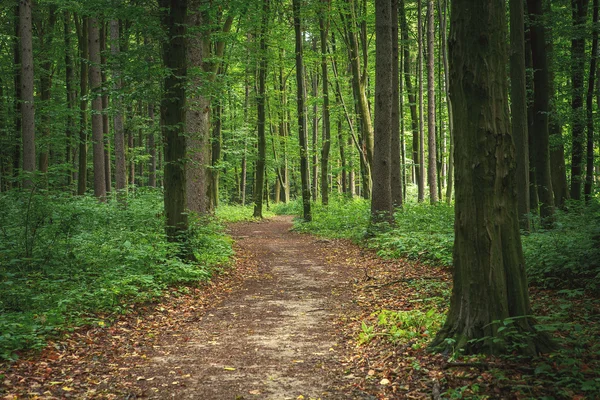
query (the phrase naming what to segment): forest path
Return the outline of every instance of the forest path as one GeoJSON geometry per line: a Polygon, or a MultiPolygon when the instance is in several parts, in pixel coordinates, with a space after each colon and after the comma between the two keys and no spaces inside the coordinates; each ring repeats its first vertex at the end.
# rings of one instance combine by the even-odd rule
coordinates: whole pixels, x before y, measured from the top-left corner
{"type": "Polygon", "coordinates": [[[237,263],[255,264],[255,273],[246,277],[239,288],[235,289],[220,303],[206,309],[197,322],[188,326],[184,335],[168,335],[154,346],[155,350],[146,367],[136,370],[140,376],[156,378],[150,381],[141,379],[138,383],[144,387],[144,397],[155,398],[232,400],[237,399],[348,399],[348,395],[335,391],[343,382],[340,375],[336,326],[341,316],[354,306],[348,293],[352,290],[352,274],[332,249],[333,242],[291,232],[292,217],[277,217],[265,222],[236,223],[230,227],[230,233],[236,241],[237,263]]]}

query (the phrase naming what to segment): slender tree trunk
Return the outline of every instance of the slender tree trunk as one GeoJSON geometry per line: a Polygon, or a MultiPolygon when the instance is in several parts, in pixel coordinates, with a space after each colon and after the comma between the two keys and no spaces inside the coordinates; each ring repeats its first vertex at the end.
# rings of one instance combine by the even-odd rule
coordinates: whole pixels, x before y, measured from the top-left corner
{"type": "MultiPolygon", "coordinates": [[[[187,75],[186,58],[186,26],[187,0],[159,0],[159,6],[165,10],[161,16],[161,21],[166,33],[167,40],[163,43],[162,56],[164,64],[171,71],[164,77],[164,82],[161,109],[161,124],[165,148],[164,153],[164,198],[166,218],[166,231],[168,239],[173,242],[185,242],[188,228],[186,185],[186,137],[185,133],[186,99],[186,79],[187,75]]],[[[188,257],[186,249],[182,249],[182,255],[188,257]]]]}
{"type": "MultiPolygon", "coordinates": [[[[46,24],[40,21],[37,25],[38,36],[43,60],[41,63],[41,71],[39,80],[40,84],[40,98],[41,102],[46,108],[51,99],[52,79],[52,58],[50,54],[53,38],[53,30],[56,23],[56,17],[55,6],[50,6],[48,10],[48,20],[46,24]]],[[[41,131],[41,136],[38,144],[39,150],[39,171],[45,174],[48,172],[49,163],[50,135],[51,122],[49,113],[42,108],[39,130],[41,131]]],[[[47,176],[44,183],[47,185],[47,176]]]]}
{"type": "Polygon", "coordinates": [[[400,0],[400,6],[399,10],[400,14],[400,23],[402,34],[402,38],[404,45],[404,74],[406,90],[409,103],[411,118],[412,142],[412,148],[413,168],[415,175],[415,183],[420,186],[421,178],[421,171],[419,166],[423,163],[420,159],[419,146],[419,119],[417,111],[417,97],[411,79],[412,71],[411,71],[409,34],[407,21],[406,17],[405,0],[400,0]]]}
{"type": "Polygon", "coordinates": [[[516,179],[516,188],[518,208],[519,225],[522,230],[529,231],[531,227],[529,217],[530,210],[529,195],[529,155],[527,123],[527,101],[525,65],[524,7],[523,0],[510,0],[510,62],[511,96],[512,135],[515,143],[516,179]]]}
{"type": "Polygon", "coordinates": [[[20,3],[14,7],[14,32],[15,38],[13,46],[14,76],[13,82],[15,95],[13,104],[15,133],[15,142],[13,152],[13,162],[12,166],[13,172],[13,188],[18,188],[20,184],[19,174],[22,168],[21,162],[22,160],[22,113],[21,109],[22,93],[22,73],[21,52],[20,29],[20,3]]]}
{"type": "Polygon", "coordinates": [[[94,181],[94,195],[101,201],[105,201],[106,197],[104,158],[104,147],[103,132],[101,86],[101,77],[100,66],[101,62],[100,51],[99,21],[95,18],[90,18],[88,28],[89,63],[90,61],[89,79],[90,89],[92,93],[92,129],[93,151],[94,181]]]}
{"type": "Polygon", "coordinates": [[[418,43],[417,64],[418,96],[419,118],[419,170],[418,193],[418,202],[424,202],[425,184],[425,145],[424,128],[425,124],[424,119],[424,107],[423,62],[423,33],[422,10],[422,0],[417,0],[417,20],[418,30],[417,39],[418,43]]]}
{"type": "Polygon", "coordinates": [[[262,19],[260,36],[259,40],[260,46],[259,64],[258,71],[257,115],[258,149],[258,155],[256,165],[256,181],[254,195],[254,211],[253,216],[257,218],[263,218],[263,203],[265,186],[266,140],[265,126],[266,124],[266,114],[265,110],[266,98],[267,55],[267,43],[269,12],[269,0],[263,0],[262,19]]]}
{"type": "Polygon", "coordinates": [[[376,0],[375,5],[376,52],[375,113],[375,136],[373,166],[373,189],[371,205],[371,223],[385,222],[393,224],[394,220],[391,186],[391,151],[393,91],[392,86],[392,74],[394,61],[392,39],[392,9],[390,0],[376,0]]]}
{"type": "Polygon", "coordinates": [[[597,59],[598,55],[598,15],[599,13],[598,0],[593,0],[593,20],[592,43],[592,49],[588,82],[588,89],[586,98],[587,120],[586,173],[586,178],[584,190],[584,194],[586,202],[590,201],[593,192],[594,168],[594,130],[593,107],[593,101],[597,59]]]}
{"type": "MultiPolygon", "coordinates": [[[[72,54],[70,19],[70,15],[68,11],[64,11],[63,18],[63,24],[65,48],[65,64],[66,68],[65,73],[65,78],[66,100],[68,111],[66,126],[65,164],[70,166],[72,162],[73,152],[73,137],[75,133],[75,129],[73,117],[73,113],[75,106],[75,91],[73,87],[75,80],[74,66],[72,54]]],[[[72,186],[73,175],[69,167],[67,174],[67,187],[72,186]]]]}
{"type": "Polygon", "coordinates": [[[296,72],[297,88],[298,131],[299,135],[300,157],[301,178],[303,209],[303,217],[305,221],[312,221],[310,198],[308,159],[307,128],[305,98],[305,90],[304,73],[302,29],[300,15],[300,0],[293,0],[293,15],[295,35],[296,72]]]}
{"type": "Polygon", "coordinates": [[[87,17],[82,17],[82,21],[79,25],[77,16],[75,16],[77,28],[80,53],[80,108],[80,120],[79,139],[78,162],[78,184],[77,195],[84,195],[87,189],[87,144],[88,114],[87,110],[88,106],[88,74],[89,70],[87,61],[88,57],[88,28],[89,22],[87,17]]]}
{"type": "Polygon", "coordinates": [[[115,162],[115,176],[117,195],[120,200],[125,197],[120,194],[126,194],[127,184],[126,159],[125,154],[125,140],[123,118],[122,89],[121,66],[118,64],[120,55],[119,32],[119,20],[110,20],[110,27],[111,53],[115,61],[113,68],[113,86],[114,94],[112,98],[113,111],[113,115],[115,162]]]}
{"type": "Polygon", "coordinates": [[[527,284],[518,223],[514,176],[514,146],[511,138],[508,102],[506,65],[508,61],[506,42],[506,3],[501,0],[478,1],[466,0],[453,0],[451,4],[450,65],[452,104],[455,119],[456,169],[455,242],[453,256],[453,287],[450,307],[446,321],[431,345],[446,350],[464,349],[468,353],[500,353],[509,351],[501,337],[501,321],[512,318],[512,327],[525,336],[520,352],[533,354],[550,349],[549,339],[534,328],[527,290],[527,284]]]}
{"type": "MultiPolygon", "coordinates": [[[[317,155],[318,151],[318,127],[319,123],[318,110],[318,102],[317,100],[319,96],[318,86],[318,65],[315,65],[312,74],[312,87],[313,107],[312,114],[313,112],[312,125],[312,144],[311,148],[312,158],[311,168],[312,166],[311,181],[311,192],[312,200],[316,203],[318,195],[318,159],[317,155]]],[[[317,51],[317,39],[313,37],[312,44],[312,50],[315,55],[317,51]]]]}
{"type": "MultiPolygon", "coordinates": [[[[549,79],[549,93],[553,94],[550,104],[549,120],[550,154],[550,158],[552,187],[554,195],[555,206],[562,208],[566,200],[570,198],[568,181],[567,183],[565,160],[564,141],[562,134],[561,118],[557,114],[557,99],[555,87],[555,73],[556,67],[555,63],[553,39],[552,24],[547,24],[545,28],[546,32],[546,50],[548,57],[549,69],[548,67],[549,79]]],[[[543,11],[547,18],[552,18],[552,11],[551,0],[543,0],[543,11]]],[[[535,185],[535,180],[530,180],[530,186],[535,185]]],[[[532,202],[531,209],[536,209],[539,207],[534,207],[532,202]]]]}
{"type": "Polygon", "coordinates": [[[571,187],[570,194],[572,199],[577,200],[581,200],[582,184],[583,148],[584,139],[585,121],[583,108],[584,88],[585,54],[585,39],[584,28],[586,23],[587,13],[587,9],[589,0],[572,0],[572,18],[573,22],[574,36],[571,42],[571,65],[572,99],[571,103],[572,109],[572,152],[571,175],[571,187]]]}
{"type": "Polygon", "coordinates": [[[400,119],[399,111],[400,107],[400,94],[399,90],[400,84],[398,35],[398,0],[391,0],[391,33],[392,55],[391,87],[392,91],[391,120],[390,159],[390,183],[391,189],[392,203],[394,207],[401,207],[403,202],[403,187],[402,172],[403,160],[402,162],[400,119]]]}
{"type": "Polygon", "coordinates": [[[447,204],[451,204],[452,199],[454,172],[454,131],[453,112],[451,103],[451,99],[449,91],[449,66],[447,52],[448,47],[447,38],[447,14],[448,4],[447,0],[443,0],[443,7],[440,20],[440,26],[442,41],[441,48],[444,71],[444,80],[448,117],[448,133],[449,139],[447,181],[445,198],[447,204]]]}
{"type": "Polygon", "coordinates": [[[534,162],[537,190],[540,203],[540,215],[545,226],[549,227],[553,223],[554,207],[554,198],[552,188],[550,169],[549,140],[549,129],[548,116],[550,95],[549,86],[548,63],[546,49],[545,29],[542,23],[543,14],[542,9],[542,0],[528,0],[528,8],[531,24],[530,28],[532,57],[534,72],[534,100],[533,104],[534,112],[532,129],[529,131],[534,145],[530,147],[534,162]]]}
{"type": "MultiPolygon", "coordinates": [[[[154,133],[154,129],[152,129],[148,136],[148,145],[150,154],[149,177],[148,186],[155,188],[157,187],[156,177],[157,167],[157,155],[155,139],[154,133]]],[[[148,116],[152,127],[154,124],[155,115],[154,104],[150,103],[148,106],[148,116]]]]}
{"type": "Polygon", "coordinates": [[[434,49],[435,41],[434,0],[428,0],[427,7],[428,30],[427,35],[428,48],[427,52],[428,56],[428,74],[427,78],[428,90],[428,179],[430,199],[430,204],[436,204],[438,201],[437,176],[437,157],[436,134],[436,127],[435,80],[435,64],[434,49]]]}
{"type": "Polygon", "coordinates": [[[323,112],[322,123],[323,135],[321,155],[321,196],[323,205],[327,205],[329,200],[329,178],[328,180],[329,158],[331,136],[329,94],[328,62],[327,61],[327,41],[329,26],[329,22],[330,0],[322,0],[323,3],[319,17],[321,56],[321,67],[323,99],[323,112]]]}
{"type": "Polygon", "coordinates": [[[219,164],[221,160],[222,125],[222,109],[223,107],[220,99],[215,99],[216,104],[214,107],[214,124],[212,129],[211,152],[211,162],[212,168],[210,172],[211,176],[210,187],[210,192],[209,196],[211,204],[210,207],[212,211],[217,208],[219,204],[219,179],[220,173],[219,168],[219,164]]]}
{"type": "Polygon", "coordinates": [[[26,174],[24,182],[24,187],[28,188],[33,185],[31,174],[36,170],[35,125],[34,92],[34,72],[32,34],[32,7],[31,0],[20,0],[19,7],[19,28],[21,63],[21,112],[22,130],[23,164],[22,169],[26,174]]]}

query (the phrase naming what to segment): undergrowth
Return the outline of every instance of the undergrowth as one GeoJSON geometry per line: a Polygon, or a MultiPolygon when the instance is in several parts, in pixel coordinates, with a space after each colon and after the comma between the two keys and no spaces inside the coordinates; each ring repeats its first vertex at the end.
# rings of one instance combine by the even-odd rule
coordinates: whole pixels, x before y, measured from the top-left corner
{"type": "MultiPolygon", "coordinates": [[[[244,221],[254,221],[258,218],[253,217],[253,213],[254,209],[253,205],[246,205],[244,206],[232,204],[220,204],[216,209],[215,213],[217,217],[221,221],[230,223],[244,221]]],[[[275,215],[273,212],[267,209],[263,211],[263,218],[269,218],[275,215]]]]}
{"type": "MultiPolygon", "coordinates": [[[[422,203],[408,202],[395,213],[396,226],[388,230],[376,232],[374,236],[367,239],[370,210],[370,203],[363,199],[349,199],[342,197],[333,197],[327,207],[317,202],[312,204],[313,220],[309,223],[298,219],[295,225],[296,230],[334,238],[346,238],[376,250],[379,255],[385,258],[397,258],[402,257],[434,265],[450,266],[452,262],[454,207],[441,202],[434,206],[422,203]]],[[[568,205],[567,211],[557,210],[555,226],[549,230],[540,229],[540,223],[535,223],[532,232],[521,235],[529,282],[537,286],[551,288],[567,288],[580,287],[594,291],[600,287],[600,204],[595,201],[588,205],[573,202],[568,205]]],[[[275,213],[301,214],[301,203],[298,201],[275,208],[275,213]]]]}
{"type": "Polygon", "coordinates": [[[232,254],[231,242],[222,232],[222,227],[213,219],[198,221],[192,218],[189,241],[197,259],[194,263],[178,260],[176,244],[168,243],[165,236],[162,194],[158,190],[137,190],[127,198],[127,206],[123,207],[115,201],[101,203],[89,196],[77,197],[67,194],[55,194],[31,192],[8,192],[0,195],[0,359],[14,358],[20,350],[43,348],[48,337],[62,330],[87,324],[108,324],[100,314],[107,316],[126,312],[133,303],[148,301],[161,295],[167,288],[177,284],[187,284],[207,280],[216,266],[226,263],[232,254]]]}

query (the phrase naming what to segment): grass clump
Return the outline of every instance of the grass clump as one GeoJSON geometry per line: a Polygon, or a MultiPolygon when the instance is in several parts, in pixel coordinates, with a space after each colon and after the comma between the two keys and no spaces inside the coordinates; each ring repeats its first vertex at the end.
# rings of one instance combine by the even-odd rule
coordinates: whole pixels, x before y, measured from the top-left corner
{"type": "Polygon", "coordinates": [[[227,262],[232,254],[231,241],[222,234],[222,227],[213,220],[192,221],[189,240],[198,262],[192,263],[178,259],[176,244],[168,243],[165,237],[162,194],[157,190],[138,190],[127,198],[127,208],[115,202],[101,203],[89,196],[76,197],[66,194],[8,192],[0,195],[0,359],[14,358],[17,351],[44,347],[47,336],[69,327],[97,323],[97,313],[110,314],[126,312],[130,304],[145,301],[160,296],[168,286],[208,280],[214,267],[227,262]]]}
{"type": "MultiPolygon", "coordinates": [[[[245,221],[253,221],[258,219],[253,216],[254,206],[250,204],[251,205],[227,204],[221,204],[215,209],[215,214],[218,219],[223,222],[230,223],[245,221]]],[[[263,218],[269,218],[275,215],[275,213],[267,209],[263,209],[263,218]]]]}

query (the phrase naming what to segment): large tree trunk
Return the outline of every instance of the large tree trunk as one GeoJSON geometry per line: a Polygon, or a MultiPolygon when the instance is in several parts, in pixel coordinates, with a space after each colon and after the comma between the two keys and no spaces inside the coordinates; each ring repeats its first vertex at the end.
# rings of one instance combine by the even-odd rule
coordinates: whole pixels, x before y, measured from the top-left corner
{"type": "MultiPolygon", "coordinates": [[[[80,114],[79,143],[78,156],[78,182],[77,195],[84,195],[87,189],[87,136],[88,114],[87,110],[88,106],[88,64],[82,61],[80,64],[80,104],[79,102],[80,114]]],[[[78,36],[78,40],[80,52],[80,60],[88,59],[88,27],[89,23],[87,17],[82,17],[82,22],[78,23],[79,19],[75,16],[76,25],[78,36]]]]}
{"type": "Polygon", "coordinates": [[[265,131],[266,121],[266,114],[265,110],[266,98],[267,55],[267,44],[269,9],[269,0],[263,0],[262,19],[260,37],[259,39],[260,47],[258,74],[257,113],[258,155],[256,165],[256,181],[254,195],[254,211],[253,216],[257,218],[263,218],[263,199],[265,187],[266,140],[266,135],[265,131]]]}
{"type": "Polygon", "coordinates": [[[303,214],[304,221],[312,221],[310,199],[309,174],[308,157],[307,128],[305,98],[305,91],[304,73],[302,29],[300,15],[300,0],[293,0],[293,15],[295,35],[295,41],[297,94],[298,126],[300,153],[301,182],[302,188],[303,214]]]}
{"type": "Polygon", "coordinates": [[[548,227],[552,224],[554,212],[554,198],[552,188],[550,165],[549,140],[549,122],[548,118],[550,97],[549,88],[548,62],[546,50],[545,28],[542,23],[543,14],[542,9],[542,0],[528,0],[528,8],[531,23],[530,30],[531,39],[532,61],[534,72],[533,81],[534,85],[533,118],[533,126],[529,131],[533,144],[530,148],[530,155],[533,157],[538,196],[540,204],[540,216],[544,225],[548,227]]]}
{"type": "Polygon", "coordinates": [[[525,65],[524,10],[523,0],[510,0],[510,62],[511,96],[512,135],[515,143],[516,169],[516,181],[519,224],[521,229],[529,231],[530,227],[529,215],[530,211],[529,194],[529,156],[527,122],[527,101],[525,65]]]}
{"type": "Polygon", "coordinates": [[[123,118],[122,90],[121,67],[118,63],[120,53],[119,36],[119,20],[110,20],[110,27],[111,53],[115,61],[113,67],[113,86],[114,94],[112,98],[113,109],[114,109],[113,119],[115,162],[115,176],[117,195],[120,200],[123,193],[126,194],[127,184],[126,158],[125,153],[125,140],[123,118]]]}
{"type": "MultiPolygon", "coordinates": [[[[166,40],[163,44],[162,51],[163,64],[171,71],[165,76],[161,108],[161,125],[164,141],[164,198],[166,218],[166,231],[169,241],[176,242],[185,242],[188,228],[186,185],[186,131],[185,127],[186,107],[186,92],[185,88],[187,75],[186,58],[186,26],[187,0],[159,0],[159,4],[164,11],[161,16],[162,24],[166,32],[166,40]]],[[[189,257],[188,250],[182,248],[184,256],[189,257]]]]}
{"type": "Polygon", "coordinates": [[[391,188],[391,140],[392,118],[392,106],[393,102],[392,95],[392,65],[394,61],[392,51],[392,27],[391,4],[390,0],[376,0],[375,5],[376,52],[375,113],[375,142],[372,175],[373,173],[373,189],[371,205],[371,223],[386,222],[392,224],[394,221],[391,188]]]}
{"type": "Polygon", "coordinates": [[[327,205],[329,200],[329,190],[328,168],[331,137],[329,94],[329,88],[327,53],[327,41],[329,26],[329,22],[330,0],[323,0],[319,16],[321,56],[321,66],[323,98],[323,113],[322,122],[323,136],[321,154],[321,196],[323,205],[327,205]]]}
{"type": "Polygon", "coordinates": [[[428,91],[428,179],[430,199],[430,204],[436,204],[438,201],[437,176],[436,122],[435,85],[435,62],[434,51],[435,39],[434,30],[435,26],[434,17],[434,0],[428,0],[427,7],[428,30],[427,34],[428,60],[427,65],[428,73],[427,77],[428,91]]]}
{"type": "Polygon", "coordinates": [[[391,30],[392,52],[392,82],[391,80],[392,92],[391,127],[391,149],[390,156],[391,160],[390,169],[391,189],[392,203],[394,207],[401,207],[403,202],[403,176],[402,171],[404,163],[403,158],[403,148],[401,152],[402,145],[400,123],[401,113],[399,116],[400,108],[400,82],[399,59],[398,34],[398,0],[391,0],[391,30]]]}
{"type": "Polygon", "coordinates": [[[577,200],[581,200],[582,184],[583,148],[584,140],[585,120],[583,107],[584,89],[585,53],[585,40],[584,27],[586,23],[588,4],[589,0],[572,0],[572,15],[574,35],[571,44],[571,65],[572,99],[571,103],[572,109],[572,152],[571,175],[571,185],[570,194],[572,199],[577,200]]]}
{"type": "Polygon", "coordinates": [[[31,174],[36,171],[35,126],[34,89],[34,72],[32,36],[32,7],[31,0],[20,0],[19,7],[19,21],[21,53],[21,112],[22,130],[23,164],[22,169],[26,174],[24,182],[24,187],[31,187],[33,183],[31,174]]]}
{"type": "Polygon", "coordinates": [[[211,112],[210,99],[208,95],[209,78],[205,72],[204,60],[209,58],[211,51],[209,38],[210,34],[204,11],[200,9],[203,2],[199,0],[189,0],[189,6],[188,25],[193,28],[193,32],[187,39],[187,64],[195,69],[190,72],[190,80],[194,89],[188,95],[186,114],[186,127],[188,162],[186,166],[187,204],[189,210],[202,214],[211,212],[209,197],[210,175],[210,167],[212,159],[211,150],[211,132],[210,128],[211,112]]]}
{"type": "Polygon", "coordinates": [[[95,18],[90,18],[88,28],[89,63],[90,61],[89,76],[90,89],[92,96],[92,131],[93,151],[94,185],[94,195],[101,201],[105,201],[106,195],[104,157],[103,123],[102,118],[101,78],[100,65],[101,61],[100,50],[99,21],[95,18]]]}
{"type": "Polygon", "coordinates": [[[496,339],[503,337],[499,322],[511,318],[517,333],[528,334],[520,350],[531,355],[547,349],[548,339],[534,329],[531,314],[519,231],[515,185],[514,147],[510,132],[506,70],[508,59],[505,46],[507,31],[505,2],[501,0],[453,0],[451,12],[450,55],[450,88],[455,120],[456,185],[454,266],[451,304],[445,324],[432,343],[434,347],[453,350],[463,349],[468,353],[500,353],[508,350],[505,341],[496,339]]]}
{"type": "Polygon", "coordinates": [[[584,195],[587,203],[591,200],[594,176],[594,131],[593,108],[593,102],[597,60],[598,54],[598,27],[597,27],[599,11],[598,0],[593,0],[593,28],[592,51],[588,83],[588,87],[586,99],[587,123],[587,135],[586,158],[586,177],[584,191],[584,195]]]}

